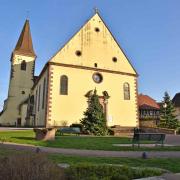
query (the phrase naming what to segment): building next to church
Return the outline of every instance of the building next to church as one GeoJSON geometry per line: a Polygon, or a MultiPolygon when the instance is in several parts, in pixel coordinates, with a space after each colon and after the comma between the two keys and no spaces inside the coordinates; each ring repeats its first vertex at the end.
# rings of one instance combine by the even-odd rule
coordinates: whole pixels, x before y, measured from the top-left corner
{"type": "Polygon", "coordinates": [[[30,30],[29,21],[26,21],[19,39],[11,57],[11,73],[9,85],[8,97],[5,101],[3,110],[0,116],[0,123],[6,125],[14,125],[16,124],[20,126],[29,125],[50,127],[53,126],[70,125],[73,123],[79,123],[81,118],[83,118],[83,113],[88,106],[88,100],[93,90],[96,89],[100,102],[103,106],[108,126],[112,126],[116,125],[124,127],[134,127],[139,126],[137,91],[137,80],[138,76],[136,71],[104,22],[97,11],[82,27],[46,64],[38,77],[34,77],[34,72],[36,55],[33,46],[30,30]]]}
{"type": "Polygon", "coordinates": [[[180,93],[176,93],[173,99],[172,100],[173,103],[175,108],[175,113],[174,114],[180,123],[180,93]]]}
{"type": "Polygon", "coordinates": [[[141,94],[140,93],[138,97],[139,113],[139,119],[140,127],[156,127],[158,124],[160,120],[160,106],[154,99],[147,95],[141,94]]]}

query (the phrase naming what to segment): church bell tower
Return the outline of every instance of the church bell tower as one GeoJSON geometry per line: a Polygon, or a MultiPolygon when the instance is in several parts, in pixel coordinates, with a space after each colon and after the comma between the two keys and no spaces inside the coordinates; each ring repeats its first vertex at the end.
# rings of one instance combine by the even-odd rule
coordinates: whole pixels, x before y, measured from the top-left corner
{"type": "Polygon", "coordinates": [[[26,106],[25,108],[22,112],[21,109],[22,105],[26,102],[29,96],[32,87],[34,83],[34,74],[35,62],[36,56],[33,47],[32,39],[30,29],[29,20],[26,20],[18,41],[13,52],[12,51],[11,62],[11,69],[9,87],[8,93],[8,97],[5,101],[3,110],[0,117],[0,123],[4,124],[13,125],[17,125],[22,126],[25,124],[25,120],[22,120],[22,113],[26,114],[26,106]]]}

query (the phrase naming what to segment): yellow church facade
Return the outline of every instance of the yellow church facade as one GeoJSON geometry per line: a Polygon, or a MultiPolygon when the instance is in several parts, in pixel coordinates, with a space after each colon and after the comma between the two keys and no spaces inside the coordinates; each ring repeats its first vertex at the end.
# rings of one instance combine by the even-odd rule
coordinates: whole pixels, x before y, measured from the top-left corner
{"type": "Polygon", "coordinates": [[[100,102],[103,106],[106,117],[107,125],[112,126],[117,125],[123,127],[137,127],[139,124],[137,98],[137,80],[138,76],[135,70],[104,22],[98,13],[95,13],[69,41],[47,62],[39,76],[34,82],[26,101],[22,102],[26,108],[21,108],[21,121],[29,125],[50,127],[55,126],[68,126],[74,123],[80,123],[80,121],[83,117],[83,112],[88,108],[88,100],[93,90],[96,89],[100,102]],[[109,98],[104,98],[107,94],[109,98]]]}

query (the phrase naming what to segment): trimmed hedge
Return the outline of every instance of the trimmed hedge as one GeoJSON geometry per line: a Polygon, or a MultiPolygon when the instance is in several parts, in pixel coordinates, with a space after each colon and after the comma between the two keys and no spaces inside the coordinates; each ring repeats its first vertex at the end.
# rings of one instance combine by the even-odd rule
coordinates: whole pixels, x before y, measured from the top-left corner
{"type": "Polygon", "coordinates": [[[8,157],[0,158],[0,179],[7,180],[47,180],[87,180],[127,180],[151,176],[156,176],[160,175],[164,172],[158,169],[140,168],[132,168],[125,166],[119,166],[103,164],[90,164],[84,163],[73,165],[65,169],[59,167],[51,161],[46,158],[46,154],[36,153],[22,153],[18,154],[10,155],[8,157]]]}
{"type": "Polygon", "coordinates": [[[80,179],[87,180],[130,180],[130,179],[146,177],[151,176],[157,176],[162,174],[162,171],[155,169],[137,169],[139,168],[133,169],[132,168],[125,166],[120,166],[104,165],[84,164],[77,164],[79,165],[74,165],[70,167],[66,170],[66,175],[69,180],[82,180],[80,179]]]}

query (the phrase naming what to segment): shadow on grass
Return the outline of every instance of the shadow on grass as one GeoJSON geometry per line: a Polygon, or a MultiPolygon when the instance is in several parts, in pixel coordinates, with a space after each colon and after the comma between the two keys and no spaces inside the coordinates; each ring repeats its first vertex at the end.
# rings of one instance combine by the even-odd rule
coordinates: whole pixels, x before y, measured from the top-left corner
{"type": "Polygon", "coordinates": [[[10,138],[14,139],[27,140],[35,140],[35,138],[31,137],[12,137],[10,138]]]}

